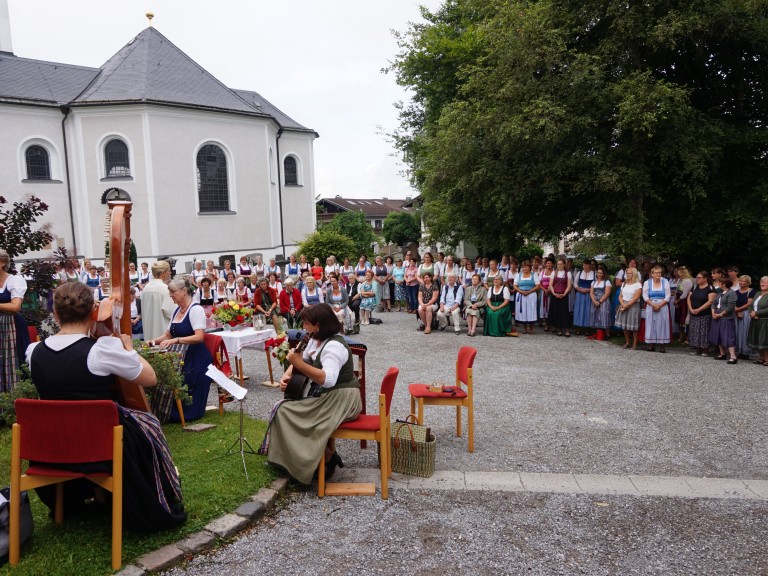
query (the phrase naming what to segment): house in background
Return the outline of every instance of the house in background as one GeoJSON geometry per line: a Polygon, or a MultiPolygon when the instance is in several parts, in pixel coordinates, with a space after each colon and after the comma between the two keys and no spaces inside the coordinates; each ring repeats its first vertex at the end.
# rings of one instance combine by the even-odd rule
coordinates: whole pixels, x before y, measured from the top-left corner
{"type": "Polygon", "coordinates": [[[339,213],[351,211],[362,211],[371,225],[376,235],[381,236],[384,218],[391,212],[411,211],[411,207],[405,207],[410,203],[410,198],[403,200],[390,200],[386,198],[376,199],[345,199],[338,195],[333,198],[322,198],[317,201],[317,221],[320,226],[328,223],[339,213]]]}
{"type": "MultiPolygon", "coordinates": [[[[223,253],[241,255],[260,252],[265,258],[290,252],[316,226],[313,143],[319,134],[293,120],[256,92],[228,88],[151,26],[132,39],[99,69],[23,58],[12,53],[9,25],[0,25],[0,191],[10,204],[32,193],[51,207],[41,220],[49,222],[55,239],[52,247],[75,247],[79,255],[100,259],[104,254],[105,191],[115,186],[128,192],[133,203],[132,236],[141,260],[173,255],[181,263],[195,258],[214,258],[223,253]]],[[[1,0],[0,23],[8,20],[7,1],[1,0]]],[[[47,255],[48,251],[24,255],[21,259],[47,255]]]]}

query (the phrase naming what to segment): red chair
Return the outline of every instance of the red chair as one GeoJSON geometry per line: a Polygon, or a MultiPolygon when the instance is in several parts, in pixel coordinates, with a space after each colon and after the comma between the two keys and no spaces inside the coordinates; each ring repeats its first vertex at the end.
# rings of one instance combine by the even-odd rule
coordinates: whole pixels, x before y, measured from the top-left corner
{"type": "Polygon", "coordinates": [[[63,520],[63,482],[78,478],[85,478],[112,493],[112,570],[120,569],[122,561],[123,449],[123,427],[119,424],[117,408],[114,402],[105,400],[81,401],[59,401],[20,399],[15,401],[17,421],[12,430],[11,477],[9,539],[9,564],[15,565],[19,563],[20,549],[20,491],[56,484],[55,522],[60,525],[63,520]],[[59,469],[40,464],[28,467],[25,474],[20,473],[22,459],[43,463],[66,464],[112,461],[112,474],[104,473],[88,474],[59,469]]]}
{"type": "Polygon", "coordinates": [[[417,420],[418,424],[423,425],[424,417],[424,405],[447,405],[456,407],[456,437],[461,437],[461,408],[466,406],[468,414],[468,452],[474,452],[474,424],[473,401],[473,365],[477,350],[471,347],[465,346],[459,350],[456,366],[456,378],[455,385],[452,390],[441,392],[430,392],[430,384],[409,384],[409,391],[411,398],[411,413],[416,414],[416,406],[418,402],[418,413],[417,420]],[[460,387],[462,383],[466,386],[466,391],[460,387]]]}
{"type": "MultiPolygon", "coordinates": [[[[222,338],[216,334],[206,333],[204,336],[204,343],[213,359],[213,365],[229,378],[231,378],[233,373],[230,364],[227,350],[222,338]]],[[[225,391],[219,388],[219,414],[223,416],[223,407],[224,403],[232,401],[232,397],[225,391]]]]}
{"type": "MultiPolygon", "coordinates": [[[[379,450],[381,485],[381,499],[388,499],[388,479],[392,472],[391,467],[391,456],[389,452],[390,436],[390,410],[394,389],[399,372],[398,368],[390,367],[381,384],[379,399],[379,413],[374,415],[360,414],[355,420],[342,423],[330,437],[337,439],[368,440],[376,440],[379,444],[379,450]]],[[[375,494],[375,484],[372,491],[366,488],[361,491],[355,490],[355,484],[341,483],[329,483],[326,487],[325,474],[325,458],[321,456],[318,473],[318,496],[333,495],[375,494]]]]}
{"type": "Polygon", "coordinates": [[[28,326],[28,332],[30,340],[30,342],[35,342],[39,341],[39,337],[38,330],[35,326],[28,326]]]}

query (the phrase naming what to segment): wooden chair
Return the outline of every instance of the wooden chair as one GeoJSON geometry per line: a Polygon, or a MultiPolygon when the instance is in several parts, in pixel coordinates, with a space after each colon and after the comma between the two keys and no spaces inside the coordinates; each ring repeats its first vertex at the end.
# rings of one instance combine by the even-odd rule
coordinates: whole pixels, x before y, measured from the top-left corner
{"type": "MultiPolygon", "coordinates": [[[[330,437],[337,439],[368,440],[375,440],[379,445],[379,462],[381,482],[381,499],[388,499],[388,479],[392,472],[391,467],[391,456],[389,452],[390,438],[390,410],[394,389],[399,372],[398,368],[390,367],[382,382],[379,397],[379,411],[377,415],[361,414],[354,420],[342,423],[330,437]]],[[[318,496],[322,498],[326,495],[375,495],[375,484],[337,483],[325,483],[325,461],[324,454],[320,460],[318,475],[318,496]]]]}
{"type": "MultiPolygon", "coordinates": [[[[206,333],[204,337],[204,343],[213,359],[213,365],[220,370],[230,379],[233,373],[230,364],[227,350],[221,337],[215,334],[206,333]]],[[[219,389],[218,400],[219,414],[223,416],[224,408],[224,404],[232,401],[232,397],[223,389],[219,389]]]]}
{"type": "Polygon", "coordinates": [[[12,429],[11,477],[9,539],[9,561],[12,566],[18,564],[20,553],[20,491],[56,484],[55,522],[60,525],[63,520],[63,483],[76,478],[85,478],[112,493],[112,570],[120,569],[122,561],[123,451],[123,427],[119,424],[117,408],[114,402],[105,400],[83,401],[61,401],[18,399],[15,403],[17,422],[12,429]],[[68,464],[96,462],[112,460],[112,473],[87,474],[50,467],[46,464],[68,464]],[[22,460],[34,461],[23,476],[21,472],[22,460]]]}
{"type": "Polygon", "coordinates": [[[475,348],[464,346],[459,351],[456,366],[456,379],[454,388],[448,391],[440,392],[431,392],[428,384],[409,384],[409,391],[411,398],[411,413],[416,415],[416,406],[418,402],[418,409],[417,420],[418,424],[423,425],[424,417],[424,405],[444,405],[456,407],[456,436],[461,438],[461,413],[462,407],[466,407],[468,415],[468,452],[474,452],[474,424],[473,401],[473,364],[477,352],[475,348]],[[460,385],[466,385],[466,392],[460,385]]]}

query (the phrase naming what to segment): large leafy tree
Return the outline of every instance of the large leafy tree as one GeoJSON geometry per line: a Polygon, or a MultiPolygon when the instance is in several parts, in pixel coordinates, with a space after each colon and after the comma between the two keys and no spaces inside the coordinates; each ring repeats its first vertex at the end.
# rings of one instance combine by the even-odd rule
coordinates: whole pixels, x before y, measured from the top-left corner
{"type": "Polygon", "coordinates": [[[307,235],[299,245],[298,252],[307,256],[309,262],[315,258],[319,258],[324,263],[327,258],[333,255],[341,262],[345,257],[355,258],[357,255],[354,241],[350,238],[327,226],[307,235]]]}
{"type": "Polygon", "coordinates": [[[768,242],[768,189],[764,86],[768,86],[768,3],[757,0],[634,1],[544,0],[538,2],[507,0],[448,0],[437,13],[424,12],[426,24],[414,25],[399,37],[401,50],[392,66],[399,83],[413,90],[413,102],[401,108],[401,126],[394,140],[405,153],[424,200],[424,216],[431,233],[438,241],[470,240],[490,250],[514,250],[524,239],[587,231],[609,235],[623,252],[651,251],[687,259],[690,263],[739,262],[754,267],[768,265],[764,248],[768,242]]]}
{"type": "Polygon", "coordinates": [[[385,242],[391,242],[401,246],[404,246],[412,242],[418,242],[421,236],[421,225],[418,213],[404,212],[397,212],[393,211],[388,214],[383,223],[382,231],[385,242]]]}
{"type": "MultiPolygon", "coordinates": [[[[372,254],[372,244],[376,242],[377,238],[369,222],[362,211],[347,211],[337,215],[323,228],[329,228],[353,240],[354,244],[354,252],[353,257],[357,259],[362,253],[370,257],[372,254]]],[[[349,254],[344,254],[344,256],[349,256],[349,254]]]]}

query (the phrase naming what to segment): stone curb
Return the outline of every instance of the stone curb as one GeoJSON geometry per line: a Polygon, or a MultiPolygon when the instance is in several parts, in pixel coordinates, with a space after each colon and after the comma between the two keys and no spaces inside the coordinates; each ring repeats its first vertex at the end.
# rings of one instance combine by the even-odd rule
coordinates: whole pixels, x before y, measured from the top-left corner
{"type": "Polygon", "coordinates": [[[164,546],[137,559],[134,564],[127,565],[114,576],[141,576],[167,569],[190,555],[198,554],[212,548],[218,540],[228,538],[248,527],[265,514],[273,509],[278,497],[285,493],[288,483],[288,478],[278,478],[267,488],[263,488],[234,511],[212,521],[201,531],[188,535],[177,543],[164,546]]]}

